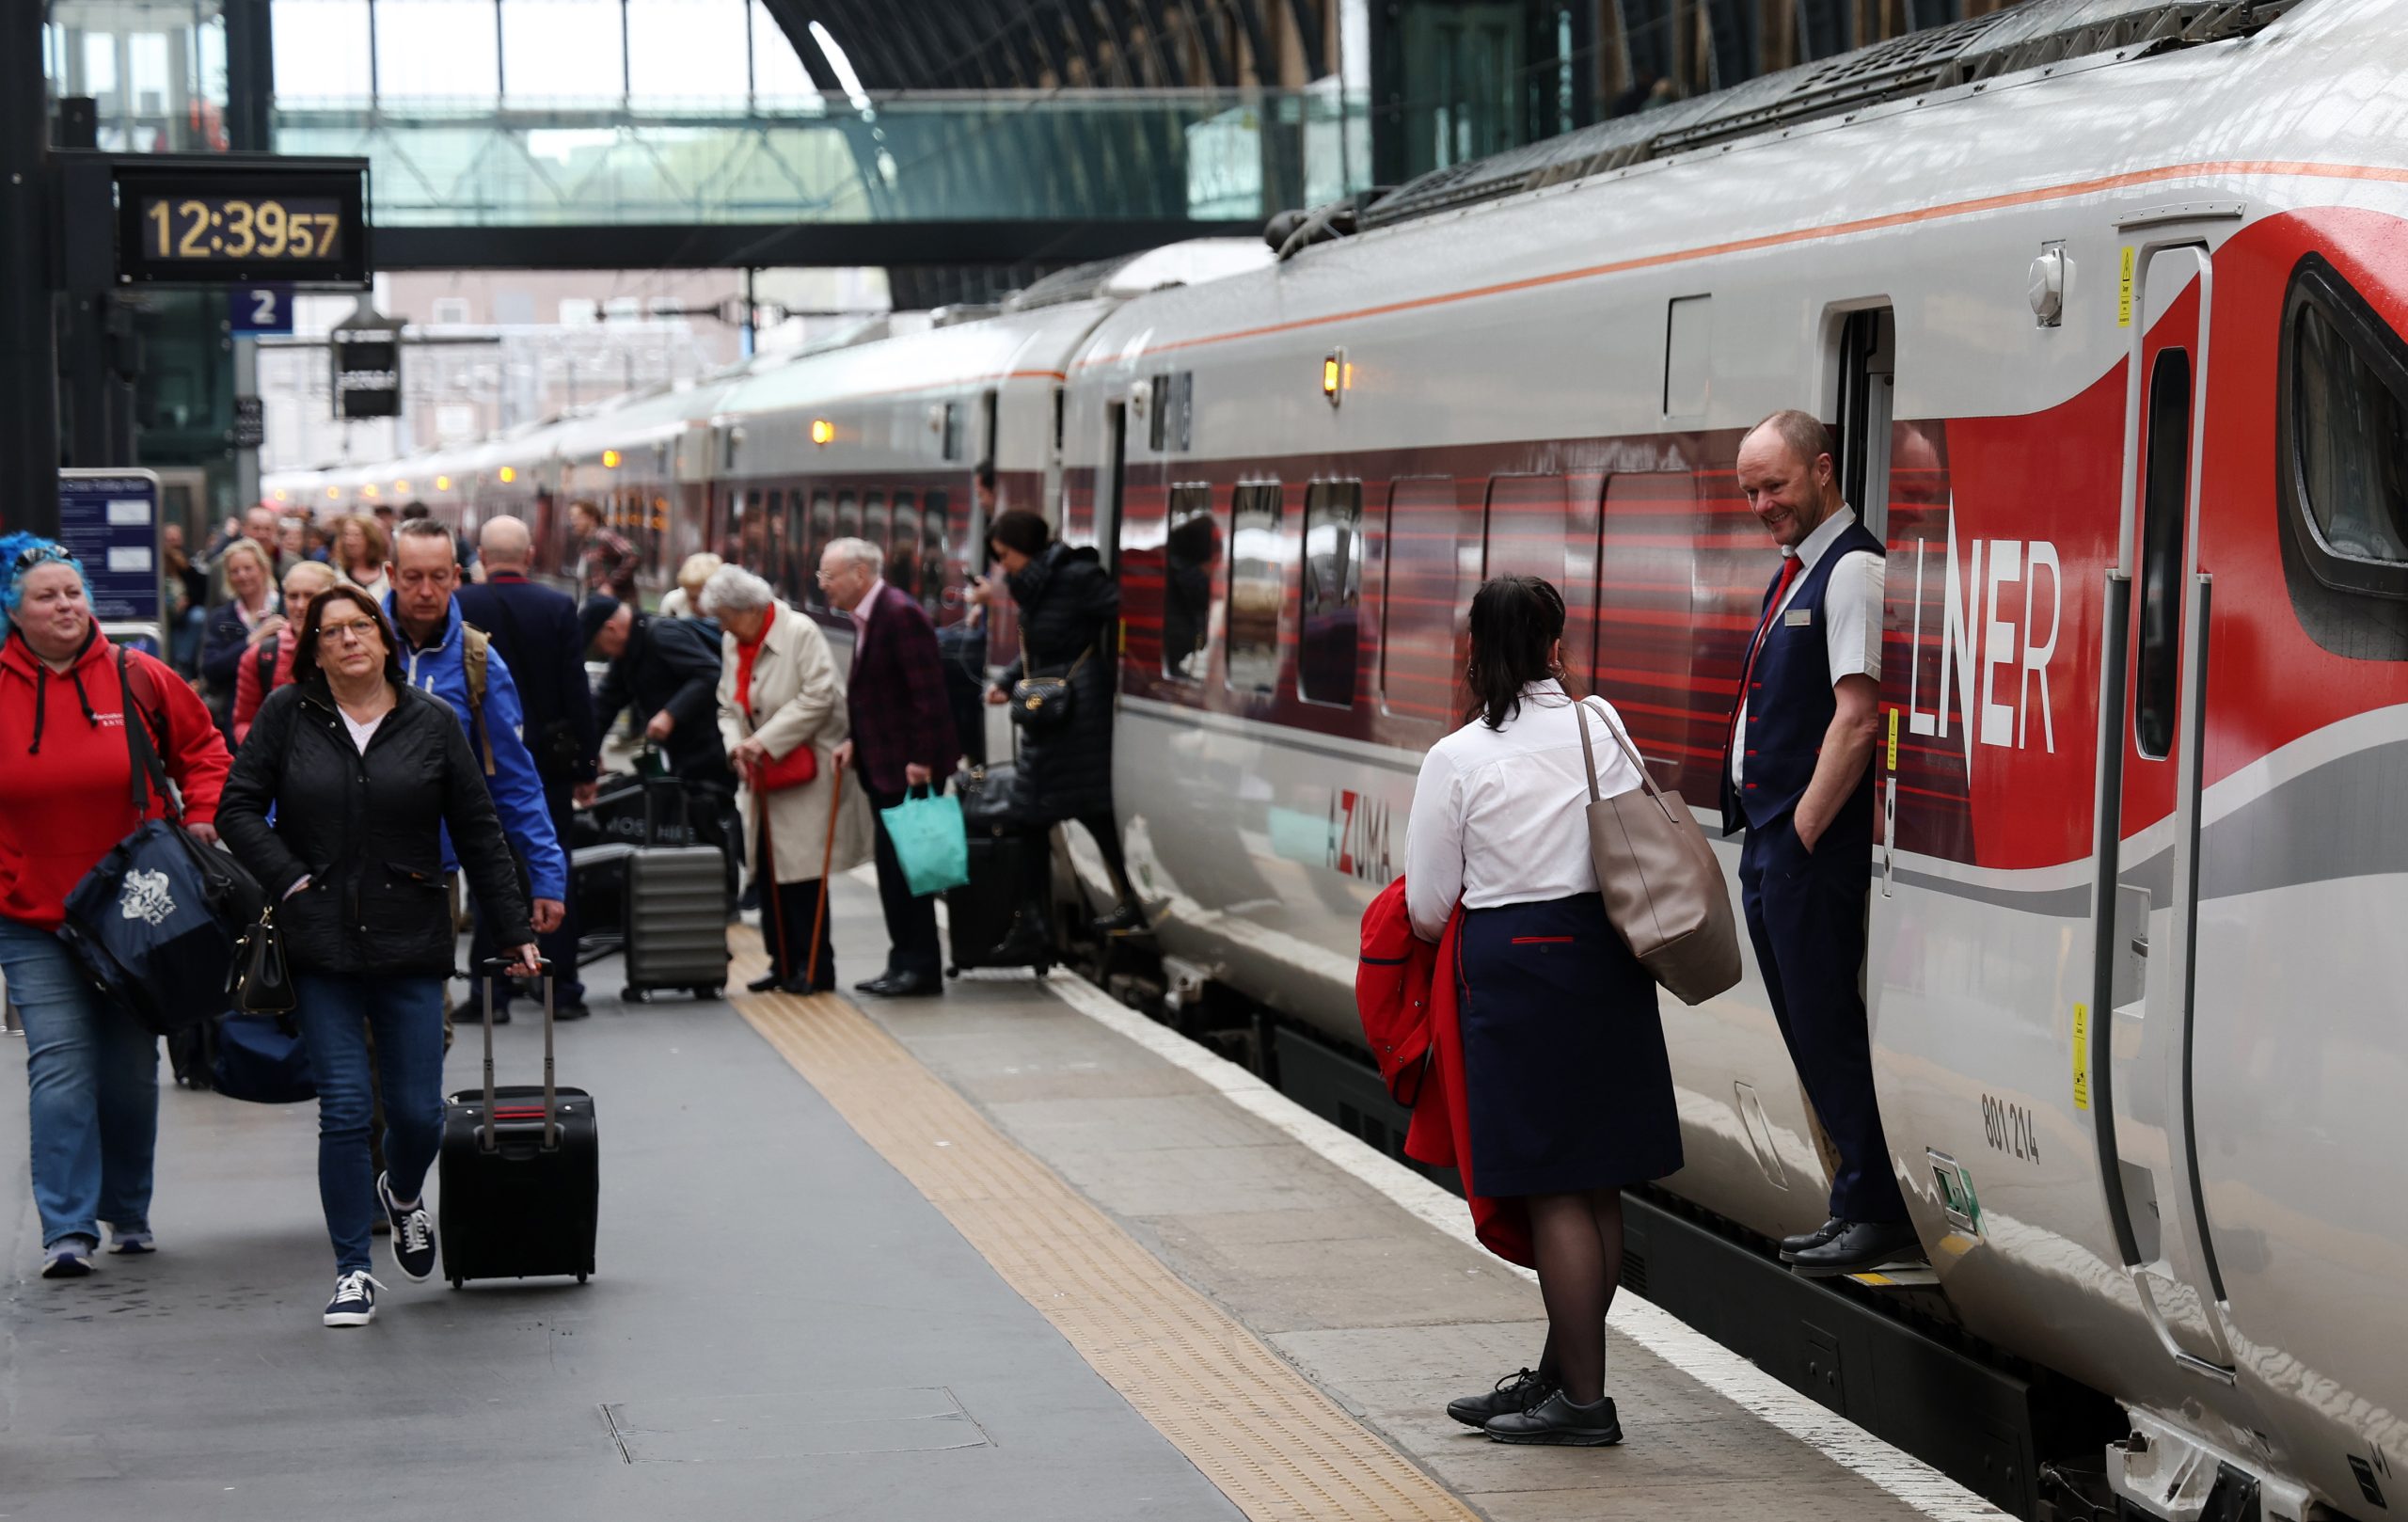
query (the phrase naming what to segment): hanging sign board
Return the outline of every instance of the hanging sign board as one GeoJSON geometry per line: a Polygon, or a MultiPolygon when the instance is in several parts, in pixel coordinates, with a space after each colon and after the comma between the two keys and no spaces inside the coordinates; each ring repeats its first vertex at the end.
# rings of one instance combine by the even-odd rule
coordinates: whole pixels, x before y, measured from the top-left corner
{"type": "Polygon", "coordinates": [[[401,354],[402,322],[361,311],[331,330],[328,341],[332,370],[330,387],[337,419],[398,417],[401,412],[401,354]]]}
{"type": "Polygon", "coordinates": [[[59,470],[59,542],[83,563],[87,597],[95,619],[112,639],[131,638],[147,642],[154,651],[161,646],[166,607],[164,561],[160,548],[160,488],[157,476],[149,470],[68,468],[59,470]]]}

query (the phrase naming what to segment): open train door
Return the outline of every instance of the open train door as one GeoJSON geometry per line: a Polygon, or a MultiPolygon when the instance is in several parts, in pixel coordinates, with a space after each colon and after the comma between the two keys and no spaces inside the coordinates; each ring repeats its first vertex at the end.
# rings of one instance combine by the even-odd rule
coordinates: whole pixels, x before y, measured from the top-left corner
{"type": "Polygon", "coordinates": [[[2204,715],[2211,580],[2197,565],[2198,520],[2213,268],[2196,235],[2156,238],[2151,229],[2127,246],[2117,321],[2131,328],[2119,554],[2107,580],[2101,682],[2092,1008],[2101,1012],[2086,1033],[2101,1178],[2120,1253],[2167,1354],[2192,1371],[2230,1384],[2234,1360],[2212,1303],[2221,1299],[2201,1197],[2192,1123],[2192,1073],[2204,715]]]}

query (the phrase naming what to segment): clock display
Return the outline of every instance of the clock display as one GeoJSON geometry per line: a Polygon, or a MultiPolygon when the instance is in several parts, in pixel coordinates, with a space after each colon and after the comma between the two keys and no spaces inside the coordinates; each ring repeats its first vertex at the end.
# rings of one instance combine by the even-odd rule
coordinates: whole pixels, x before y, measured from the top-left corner
{"type": "Polygon", "coordinates": [[[333,198],[261,198],[198,195],[145,197],[141,202],[144,253],[147,260],[255,262],[287,261],[330,261],[341,258],[345,231],[341,203],[333,198]]]}

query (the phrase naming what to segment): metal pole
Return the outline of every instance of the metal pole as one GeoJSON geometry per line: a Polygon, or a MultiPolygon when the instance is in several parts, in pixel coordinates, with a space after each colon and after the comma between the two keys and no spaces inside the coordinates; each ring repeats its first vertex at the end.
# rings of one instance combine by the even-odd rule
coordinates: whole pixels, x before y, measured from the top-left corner
{"type": "MultiPolygon", "coordinates": [[[[260,452],[257,447],[244,447],[234,450],[235,508],[244,512],[261,499],[260,488],[260,452]]],[[[256,337],[237,337],[232,340],[234,394],[238,399],[258,398],[258,341],[256,337]]]]}
{"type": "Polygon", "coordinates": [[[0,6],[0,227],[9,230],[0,238],[0,526],[46,533],[56,532],[57,407],[50,240],[41,230],[49,227],[48,105],[42,61],[44,7],[22,4],[0,6]]]}
{"type": "Polygon", "coordinates": [[[755,303],[755,271],[749,265],[743,272],[743,290],[744,312],[741,334],[741,355],[749,359],[756,351],[758,311],[755,303]]]}

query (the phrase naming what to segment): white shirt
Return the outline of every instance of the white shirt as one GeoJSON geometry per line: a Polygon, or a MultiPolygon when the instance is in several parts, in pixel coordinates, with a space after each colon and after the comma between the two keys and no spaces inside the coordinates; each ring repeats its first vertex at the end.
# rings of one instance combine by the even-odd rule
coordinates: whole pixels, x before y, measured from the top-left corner
{"type": "Polygon", "coordinates": [[[364,723],[353,719],[348,712],[341,712],[341,719],[352,738],[356,750],[363,754],[374,734],[387,715],[381,714],[364,723]]]}
{"type": "MultiPolygon", "coordinates": [[[[1439,741],[1426,756],[1414,794],[1406,844],[1407,908],[1417,935],[1438,941],[1459,898],[1467,910],[1548,900],[1598,891],[1584,816],[1590,798],[1577,724],[1580,712],[1559,682],[1548,680],[1525,687],[1521,709],[1496,731],[1478,719],[1439,741]]],[[[1600,797],[1610,797],[1638,788],[1642,780],[1595,712],[1611,706],[1599,698],[1587,705],[1600,797]]]]}
{"type": "MultiPolygon", "coordinates": [[[[1827,658],[1834,688],[1844,676],[1861,674],[1879,681],[1885,575],[1884,557],[1864,549],[1843,555],[1828,579],[1823,605],[1827,658]]],[[[1842,533],[1858,521],[1851,509],[1843,504],[1796,547],[1782,547],[1782,555],[1802,561],[1800,569],[1766,622],[1775,623],[1795,597],[1801,581],[1842,533]]],[[[1732,745],[1731,774],[1735,785],[1743,782],[1744,743],[1732,745]]],[[[1744,737],[1748,716],[1747,693],[1742,686],[1735,733],[1744,737]]]]}
{"type": "Polygon", "coordinates": [[[881,576],[876,579],[861,599],[849,612],[859,634],[865,635],[867,624],[872,610],[886,585],[881,576]]]}

